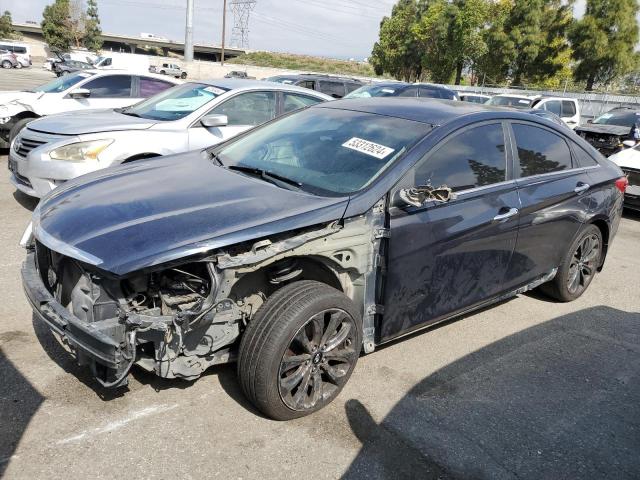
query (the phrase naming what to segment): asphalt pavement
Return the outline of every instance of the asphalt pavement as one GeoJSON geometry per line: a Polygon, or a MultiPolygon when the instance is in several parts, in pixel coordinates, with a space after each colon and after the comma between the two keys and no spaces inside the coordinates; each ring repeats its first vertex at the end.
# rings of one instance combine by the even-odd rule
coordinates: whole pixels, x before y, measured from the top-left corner
{"type": "MultiPolygon", "coordinates": [[[[8,180],[5,151],[0,153],[0,364],[0,476],[9,479],[156,478],[160,479],[221,478],[229,479],[276,478],[430,478],[631,479],[640,477],[640,254],[640,216],[626,213],[604,269],[581,299],[567,304],[555,303],[533,292],[399,341],[361,358],[345,390],[330,406],[312,416],[288,422],[274,422],[259,415],[243,397],[236,380],[234,366],[215,367],[195,382],[163,380],[135,369],[128,389],[111,391],[100,388],[84,368],[79,367],[38,322],[34,320],[21,288],[19,270],[24,254],[17,244],[36,202],[16,193],[8,180]]],[[[0,88],[7,89],[4,72],[0,69],[0,88]]]]}

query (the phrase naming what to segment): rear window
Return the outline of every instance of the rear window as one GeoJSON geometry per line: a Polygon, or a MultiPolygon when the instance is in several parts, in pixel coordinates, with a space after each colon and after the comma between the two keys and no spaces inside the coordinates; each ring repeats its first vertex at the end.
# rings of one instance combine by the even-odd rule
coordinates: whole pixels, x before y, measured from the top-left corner
{"type": "Polygon", "coordinates": [[[613,110],[606,113],[597,118],[593,122],[594,124],[613,125],[619,126],[632,127],[636,122],[640,121],[640,112],[633,110],[621,110],[617,111],[613,110]]]}
{"type": "Polygon", "coordinates": [[[572,159],[570,150],[566,141],[558,135],[542,128],[521,124],[512,124],[516,142],[519,160],[518,177],[522,178],[531,176],[560,171],[572,168],[572,159]]]}
{"type": "Polygon", "coordinates": [[[343,82],[331,81],[321,80],[318,82],[320,86],[316,89],[319,91],[335,98],[342,98],[345,94],[345,87],[343,82]]]}

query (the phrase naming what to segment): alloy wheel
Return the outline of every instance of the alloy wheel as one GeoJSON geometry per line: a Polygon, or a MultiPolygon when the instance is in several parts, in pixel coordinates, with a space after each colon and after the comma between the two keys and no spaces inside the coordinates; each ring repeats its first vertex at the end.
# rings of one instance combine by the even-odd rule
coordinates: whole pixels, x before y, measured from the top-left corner
{"type": "Polygon", "coordinates": [[[597,235],[589,234],[581,241],[573,255],[569,268],[567,280],[567,289],[572,294],[580,293],[586,289],[595,274],[600,255],[600,241],[597,235]]]}
{"type": "Polygon", "coordinates": [[[326,403],[340,391],[358,357],[358,347],[355,343],[356,333],[356,323],[348,313],[340,309],[327,309],[313,316],[296,332],[285,351],[280,364],[278,382],[279,393],[284,403],[293,410],[307,410],[315,407],[319,402],[326,403]]]}

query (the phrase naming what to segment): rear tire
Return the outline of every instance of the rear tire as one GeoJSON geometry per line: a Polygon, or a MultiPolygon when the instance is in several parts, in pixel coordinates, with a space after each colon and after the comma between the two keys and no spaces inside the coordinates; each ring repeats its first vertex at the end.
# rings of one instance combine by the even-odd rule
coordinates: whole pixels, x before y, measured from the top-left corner
{"type": "Polygon", "coordinates": [[[21,130],[25,128],[25,126],[31,121],[35,119],[33,118],[25,118],[16,122],[9,132],[9,143],[11,143],[15,137],[19,134],[21,130]]]}
{"type": "Polygon", "coordinates": [[[182,72],[180,75],[181,80],[182,79],[186,79],[187,78],[187,74],[186,72],[182,72]]]}
{"type": "Polygon", "coordinates": [[[163,75],[165,75],[166,74],[165,70],[161,70],[159,73],[163,75]]]}
{"type": "Polygon", "coordinates": [[[541,286],[541,290],[551,297],[562,302],[572,301],[580,297],[586,290],[595,276],[601,261],[603,250],[603,242],[601,230],[594,225],[587,225],[580,233],[570,247],[553,280],[541,286]]]}
{"type": "Polygon", "coordinates": [[[276,420],[287,420],[304,416],[321,409],[335,399],[348,380],[357,362],[362,343],[361,322],[359,314],[352,301],[341,292],[325,284],[315,281],[299,281],[288,285],[275,292],[259,309],[245,331],[240,344],[238,362],[238,375],[243,392],[254,406],[264,414],[276,420]]]}
{"type": "Polygon", "coordinates": [[[22,64],[19,62],[18,62],[15,67],[16,69],[20,69],[23,68],[22,64]]]}

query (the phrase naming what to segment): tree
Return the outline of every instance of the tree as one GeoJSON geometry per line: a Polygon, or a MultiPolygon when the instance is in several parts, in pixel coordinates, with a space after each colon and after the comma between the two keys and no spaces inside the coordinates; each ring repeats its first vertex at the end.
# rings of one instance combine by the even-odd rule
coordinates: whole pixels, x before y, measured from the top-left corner
{"type": "Polygon", "coordinates": [[[85,34],[86,20],[87,19],[86,14],[83,8],[83,0],[71,0],[69,4],[69,15],[67,22],[76,48],[81,47],[83,44],[85,34]]]}
{"type": "Polygon", "coordinates": [[[420,78],[422,73],[420,58],[420,54],[412,29],[418,18],[417,4],[415,0],[401,0],[393,7],[391,17],[383,17],[380,26],[379,41],[375,43],[369,60],[378,76],[386,72],[398,79],[409,81],[414,81],[420,78]]]}
{"type": "Polygon", "coordinates": [[[508,76],[511,63],[515,57],[515,46],[509,37],[505,29],[506,22],[511,12],[512,4],[511,0],[498,0],[489,4],[488,10],[489,26],[481,33],[486,47],[486,53],[479,58],[476,63],[476,71],[479,78],[488,80],[489,84],[499,84],[505,82],[508,76]]]}
{"type": "Polygon", "coordinates": [[[74,39],[69,23],[70,15],[70,7],[69,0],[55,0],[53,4],[45,6],[43,13],[43,19],[41,23],[44,38],[50,48],[60,50],[68,50],[74,39]]]}
{"type": "Polygon", "coordinates": [[[428,73],[430,80],[439,83],[450,83],[454,72],[457,58],[452,46],[454,42],[454,22],[457,11],[457,7],[445,0],[434,0],[428,7],[421,16],[420,20],[414,25],[412,30],[422,54],[421,58],[422,70],[428,73]]]}
{"type": "Polygon", "coordinates": [[[10,11],[5,11],[1,17],[0,15],[0,38],[5,38],[9,39],[15,36],[15,32],[12,25],[12,19],[10,11]]]}
{"type": "Polygon", "coordinates": [[[88,0],[87,5],[84,43],[85,47],[91,51],[98,52],[101,48],[103,43],[100,37],[102,33],[100,25],[100,20],[98,14],[98,9],[96,0],[88,0]]]}
{"type": "Polygon", "coordinates": [[[636,0],[587,0],[585,14],[582,19],[576,22],[570,30],[569,35],[573,48],[573,57],[577,64],[574,73],[574,80],[581,82],[586,82],[586,90],[591,91],[596,83],[602,83],[606,84],[623,75],[630,72],[637,64],[637,55],[634,50],[638,40],[638,26],[636,18],[638,7],[636,0]]]}
{"type": "Polygon", "coordinates": [[[455,84],[460,85],[463,68],[470,68],[474,71],[476,65],[482,56],[488,53],[487,45],[483,33],[489,22],[489,2],[486,0],[457,0],[453,3],[455,7],[452,26],[452,33],[453,45],[451,46],[453,55],[455,60],[455,84]]]}

